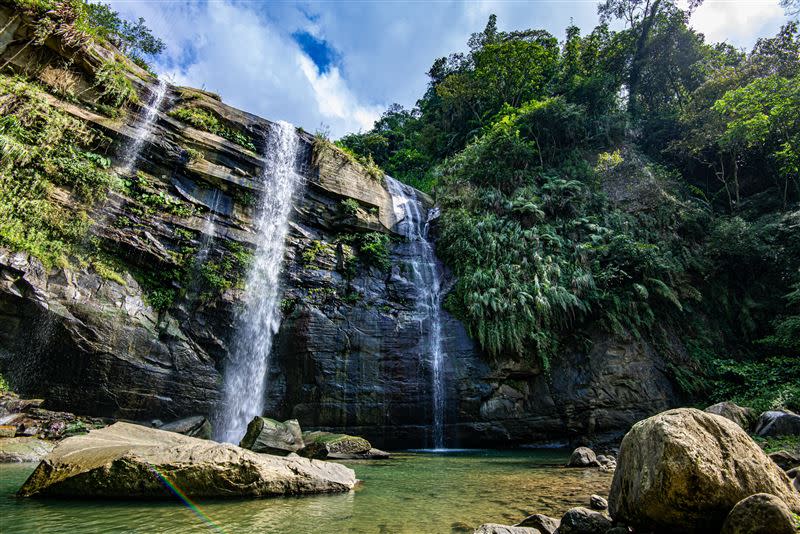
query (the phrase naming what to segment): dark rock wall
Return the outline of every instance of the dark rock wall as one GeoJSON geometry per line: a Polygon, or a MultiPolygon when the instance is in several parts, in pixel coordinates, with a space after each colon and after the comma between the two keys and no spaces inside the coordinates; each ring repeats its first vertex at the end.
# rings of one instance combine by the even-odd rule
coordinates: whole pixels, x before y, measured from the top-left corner
{"type": "MultiPolygon", "coordinates": [[[[401,243],[394,242],[390,273],[359,263],[354,272],[343,267],[353,260],[353,250],[339,240],[340,234],[373,231],[389,233],[396,222],[387,189],[334,151],[314,158],[311,136],[298,131],[304,143],[297,164],[308,183],[295,200],[285,263],[285,315],[271,359],[266,415],[280,419],[298,418],[304,429],[316,428],[364,435],[378,447],[422,447],[431,445],[431,371],[423,342],[429,326],[414,312],[417,290],[405,275],[401,243]],[[355,215],[344,214],[339,202],[353,198],[360,207],[355,215]],[[310,262],[302,254],[312,246],[322,249],[310,262]]],[[[148,306],[136,279],[126,274],[124,284],[105,279],[87,267],[43,269],[38,260],[0,248],[0,370],[22,394],[44,396],[48,407],[85,414],[143,420],[157,418],[166,421],[195,414],[212,415],[243,289],[232,289],[213,299],[202,298],[201,289],[190,284],[168,312],[158,313],[148,306]]],[[[618,341],[604,333],[594,333],[586,350],[567,350],[548,373],[514,362],[490,362],[481,355],[461,324],[445,312],[446,439],[449,446],[507,446],[523,443],[563,442],[620,435],[635,421],[676,403],[675,392],[663,373],[664,363],[657,351],[643,341],[618,341]]],[[[209,241],[211,258],[224,254],[227,239],[253,247],[252,208],[241,201],[244,192],[258,196],[264,161],[257,155],[213,134],[200,131],[166,115],[167,110],[185,101],[185,91],[171,86],[157,121],[154,141],[146,144],[138,166],[153,176],[155,187],[198,207],[203,213],[185,218],[162,213],[142,215],[136,200],[114,190],[92,215],[92,232],[133,270],[175,268],[176,230],[196,231],[194,246],[209,241]],[[215,212],[207,211],[214,194],[218,199],[215,212]],[[187,148],[202,154],[202,158],[189,159],[187,148]]],[[[34,53],[19,53],[27,30],[24,23],[0,39],[0,61],[8,63],[7,71],[34,77],[43,63],[65,51],[50,42],[34,53]]],[[[89,102],[69,103],[53,98],[53,105],[93,124],[114,139],[113,155],[129,142],[136,115],[119,122],[90,111],[89,102]]],[[[228,106],[198,91],[191,98],[263,144],[271,123],[228,106]]],[[[132,76],[146,102],[156,82],[142,73],[132,76]]],[[[0,8],[0,26],[11,16],[7,8],[0,8]]],[[[90,82],[92,63],[90,56],[83,66],[90,82]]],[[[62,192],[63,202],[69,204],[69,192],[62,192]]]]}

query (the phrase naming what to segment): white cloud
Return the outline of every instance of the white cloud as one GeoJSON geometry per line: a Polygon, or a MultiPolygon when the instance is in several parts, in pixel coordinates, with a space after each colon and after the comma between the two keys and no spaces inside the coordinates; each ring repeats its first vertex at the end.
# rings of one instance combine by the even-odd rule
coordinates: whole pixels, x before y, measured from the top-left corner
{"type": "Polygon", "coordinates": [[[751,49],[757,38],[774,35],[785,21],[784,11],[780,6],[778,0],[706,0],[693,14],[690,21],[693,28],[704,34],[708,42],[720,42],[725,41],[740,48],[751,49]]]}

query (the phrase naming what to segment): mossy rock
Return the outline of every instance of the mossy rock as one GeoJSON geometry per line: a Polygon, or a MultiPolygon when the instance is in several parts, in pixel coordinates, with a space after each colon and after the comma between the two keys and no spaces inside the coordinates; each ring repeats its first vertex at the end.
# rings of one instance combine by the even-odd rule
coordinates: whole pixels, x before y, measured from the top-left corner
{"type": "Polygon", "coordinates": [[[316,431],[314,432],[303,432],[303,440],[306,445],[299,453],[304,456],[312,458],[324,459],[331,455],[361,455],[369,452],[372,447],[369,441],[364,438],[342,434],[316,431]]]}

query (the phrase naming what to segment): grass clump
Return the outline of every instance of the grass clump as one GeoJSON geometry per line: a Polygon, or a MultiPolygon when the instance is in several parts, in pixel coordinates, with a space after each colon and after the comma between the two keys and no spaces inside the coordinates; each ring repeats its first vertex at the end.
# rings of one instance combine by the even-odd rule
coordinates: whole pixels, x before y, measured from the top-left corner
{"type": "Polygon", "coordinates": [[[115,60],[104,62],[101,66],[95,73],[95,86],[99,89],[100,93],[101,102],[114,107],[119,108],[128,103],[138,103],[139,99],[138,95],[131,81],[128,77],[124,63],[115,60]]]}
{"type": "Polygon", "coordinates": [[[187,123],[194,127],[220,136],[249,150],[256,152],[256,147],[250,136],[226,125],[212,112],[200,107],[183,105],[172,110],[167,114],[172,117],[187,123]]]}

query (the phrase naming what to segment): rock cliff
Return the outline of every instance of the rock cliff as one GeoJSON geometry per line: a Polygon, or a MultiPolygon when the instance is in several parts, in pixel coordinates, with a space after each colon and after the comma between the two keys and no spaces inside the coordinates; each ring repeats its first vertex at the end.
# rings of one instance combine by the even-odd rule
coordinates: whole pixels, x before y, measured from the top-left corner
{"type": "MultiPolygon", "coordinates": [[[[140,420],[156,418],[166,421],[192,415],[212,416],[245,287],[230,272],[231,257],[246,257],[256,244],[252,215],[265,176],[261,150],[272,126],[269,121],[230,107],[208,92],[169,85],[135,164],[139,177],[123,173],[125,149],[135,141],[146,104],[152,101],[161,81],[130,63],[124,75],[139,95],[117,116],[98,104],[97,71],[115,56],[115,50],[91,44],[68,44],[57,31],[40,40],[33,16],[0,6],[0,61],[3,76],[19,76],[44,88],[42,96],[50,106],[93,127],[111,140],[104,150],[126,182],[91,207],[88,235],[114,262],[121,274],[113,277],[79,261],[49,266],[27,253],[0,247],[0,371],[20,393],[45,397],[47,407],[91,415],[140,420]],[[219,127],[203,129],[185,113],[213,117],[219,127]],[[68,95],[56,81],[72,84],[68,95]]],[[[418,292],[408,275],[391,197],[384,183],[343,153],[297,129],[302,145],[296,165],[307,183],[294,200],[284,266],[283,321],[275,343],[268,380],[267,415],[281,420],[297,418],[303,428],[362,435],[381,448],[429,445],[432,416],[431,369],[421,342],[430,326],[414,310],[418,292]],[[389,235],[389,269],[373,264],[358,246],[360,235],[389,235]]],[[[443,312],[447,445],[500,445],[618,436],[637,420],[677,404],[659,352],[645,341],[618,339],[598,331],[557,360],[548,372],[513,362],[492,361],[482,356],[460,322],[443,312]]],[[[68,209],[76,205],[74,190],[54,186],[49,200],[68,209]]]]}

